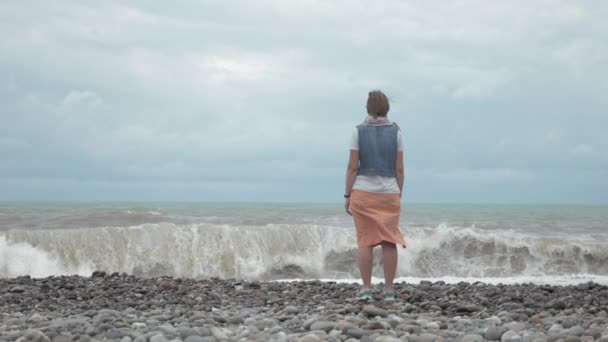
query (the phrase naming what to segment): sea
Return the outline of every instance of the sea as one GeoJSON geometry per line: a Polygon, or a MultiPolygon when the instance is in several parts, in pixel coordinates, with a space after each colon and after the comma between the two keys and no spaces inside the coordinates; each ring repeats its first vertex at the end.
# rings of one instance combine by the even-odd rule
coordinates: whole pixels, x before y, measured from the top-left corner
{"type": "MultiPolygon", "coordinates": [[[[238,279],[287,281],[316,279],[325,281],[359,282],[354,223],[339,204],[153,203],[0,203],[0,277],[80,275],[89,276],[93,271],[124,272],[142,277],[234,278],[238,279]]],[[[398,282],[418,283],[424,280],[452,283],[478,281],[495,284],[525,283],[563,285],[593,282],[608,285],[608,206],[551,205],[458,205],[419,204],[403,206],[401,228],[406,238],[408,248],[399,248],[398,282]]],[[[377,247],[374,260],[374,283],[383,282],[381,249],[377,247]]]]}

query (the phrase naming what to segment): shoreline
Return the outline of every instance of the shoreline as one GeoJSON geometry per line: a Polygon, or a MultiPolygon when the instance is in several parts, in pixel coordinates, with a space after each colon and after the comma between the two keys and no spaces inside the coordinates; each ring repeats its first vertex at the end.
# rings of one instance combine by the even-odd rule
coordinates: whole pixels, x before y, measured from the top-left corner
{"type": "Polygon", "coordinates": [[[110,340],[118,342],[291,341],[401,341],[424,342],[456,341],[473,342],[486,340],[550,342],[608,341],[608,286],[592,283],[564,286],[523,284],[499,285],[468,283],[423,282],[419,284],[395,283],[397,299],[394,303],[381,301],[381,288],[377,285],[372,302],[361,302],[355,299],[359,284],[325,281],[248,281],[231,279],[139,278],[124,274],[110,275],[96,271],[91,277],[73,276],[0,278],[0,342],[52,341],[56,342],[110,340]]]}

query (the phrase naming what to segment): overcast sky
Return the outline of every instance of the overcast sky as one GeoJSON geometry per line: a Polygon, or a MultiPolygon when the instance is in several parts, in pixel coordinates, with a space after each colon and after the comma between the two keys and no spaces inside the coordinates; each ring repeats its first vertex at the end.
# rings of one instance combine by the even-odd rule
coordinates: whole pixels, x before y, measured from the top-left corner
{"type": "Polygon", "coordinates": [[[0,2],[0,200],[95,200],[341,202],[351,129],[364,119],[367,91],[380,88],[393,99],[389,117],[402,126],[406,151],[406,202],[548,203],[608,203],[608,1],[377,0],[373,1],[269,0],[173,1],[19,1],[0,2]]]}

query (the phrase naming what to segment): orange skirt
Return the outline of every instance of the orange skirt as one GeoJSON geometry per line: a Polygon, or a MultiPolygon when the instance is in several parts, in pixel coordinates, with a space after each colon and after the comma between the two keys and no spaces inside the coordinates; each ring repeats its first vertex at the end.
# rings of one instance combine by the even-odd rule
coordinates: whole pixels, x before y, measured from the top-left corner
{"type": "Polygon", "coordinates": [[[399,225],[401,210],[401,202],[399,194],[373,193],[360,190],[353,190],[350,199],[350,206],[356,228],[358,247],[368,247],[378,245],[385,241],[401,246],[406,247],[405,241],[399,225]]]}

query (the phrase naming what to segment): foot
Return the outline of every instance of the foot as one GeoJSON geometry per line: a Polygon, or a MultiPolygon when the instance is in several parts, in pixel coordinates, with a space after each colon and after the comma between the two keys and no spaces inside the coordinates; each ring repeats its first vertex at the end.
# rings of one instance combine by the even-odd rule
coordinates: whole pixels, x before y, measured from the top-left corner
{"type": "Polygon", "coordinates": [[[364,301],[371,300],[372,298],[372,289],[370,288],[361,288],[358,295],[358,299],[364,301]]]}
{"type": "Polygon", "coordinates": [[[383,300],[386,301],[395,301],[395,291],[393,290],[385,290],[383,294],[383,300]]]}

